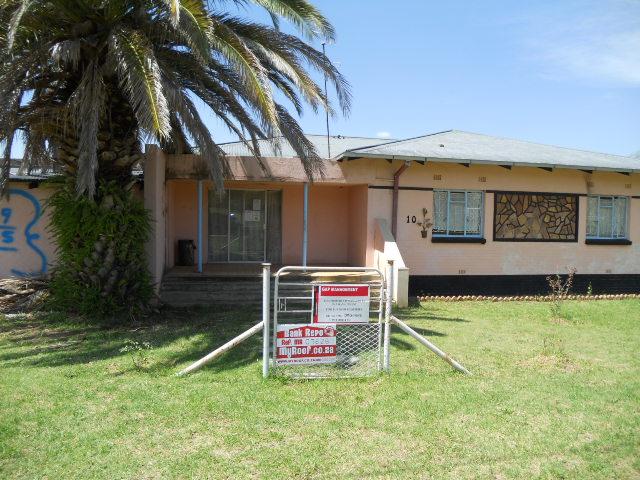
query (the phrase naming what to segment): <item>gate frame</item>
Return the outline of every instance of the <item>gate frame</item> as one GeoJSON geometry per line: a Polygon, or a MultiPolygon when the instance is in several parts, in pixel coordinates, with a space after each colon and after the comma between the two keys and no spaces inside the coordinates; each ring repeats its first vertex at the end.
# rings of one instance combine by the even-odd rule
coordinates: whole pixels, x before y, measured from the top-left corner
{"type": "MultiPolygon", "coordinates": [[[[382,371],[389,371],[390,355],[389,347],[390,337],[390,321],[392,306],[393,260],[389,260],[389,266],[387,270],[387,276],[391,270],[391,276],[386,278],[380,269],[373,267],[321,267],[299,266],[286,266],[279,269],[274,276],[273,309],[273,330],[271,334],[270,307],[271,300],[270,289],[270,263],[263,263],[263,303],[263,377],[267,379],[271,365],[272,353],[275,361],[276,336],[278,313],[278,301],[279,281],[282,274],[289,272],[336,272],[373,273],[377,274],[380,280],[380,297],[378,309],[378,324],[384,326],[381,349],[382,357],[380,361],[382,371]]],[[[313,308],[313,298],[310,298],[312,310],[313,308]]],[[[307,313],[306,311],[290,313],[307,313]]],[[[313,287],[313,282],[308,284],[313,287]]]]}

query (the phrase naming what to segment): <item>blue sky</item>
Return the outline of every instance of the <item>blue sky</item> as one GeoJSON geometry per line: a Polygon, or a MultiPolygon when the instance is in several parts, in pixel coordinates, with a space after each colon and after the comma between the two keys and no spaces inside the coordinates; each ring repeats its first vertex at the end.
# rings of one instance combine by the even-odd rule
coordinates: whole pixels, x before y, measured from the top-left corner
{"type": "MultiPolygon", "coordinates": [[[[351,83],[353,95],[352,113],[348,118],[336,118],[331,121],[332,134],[371,136],[409,137],[452,128],[582,149],[627,155],[640,151],[640,0],[560,1],[442,1],[406,0],[393,2],[378,0],[315,0],[315,4],[335,25],[338,37],[336,44],[328,47],[328,54],[351,83]]],[[[309,111],[300,120],[306,132],[325,133],[324,118],[309,111]]],[[[210,122],[216,139],[228,139],[229,135],[215,122],[210,122]]]]}
{"type": "MultiPolygon", "coordinates": [[[[585,0],[539,1],[405,0],[392,2],[380,0],[314,0],[314,4],[331,20],[337,31],[337,42],[326,51],[352,85],[353,103],[350,116],[331,118],[331,134],[404,138],[450,129],[457,129],[575,148],[625,155],[640,152],[640,0],[585,0]]],[[[324,113],[316,115],[308,108],[300,122],[307,133],[325,133],[324,113]]],[[[204,117],[215,139],[220,142],[235,140],[218,120],[204,117]]],[[[268,21],[268,17],[244,10],[241,15],[268,21]]],[[[21,145],[18,141],[13,152],[21,156],[21,145]]]]}

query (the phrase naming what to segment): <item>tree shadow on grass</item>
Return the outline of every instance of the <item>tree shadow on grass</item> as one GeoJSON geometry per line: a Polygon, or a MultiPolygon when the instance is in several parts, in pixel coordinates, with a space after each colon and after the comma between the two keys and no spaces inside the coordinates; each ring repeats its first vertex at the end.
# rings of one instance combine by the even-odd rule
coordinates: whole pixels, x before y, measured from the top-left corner
{"type": "MultiPolygon", "coordinates": [[[[47,314],[6,318],[0,321],[0,363],[9,366],[54,367],[88,363],[127,355],[120,351],[127,341],[148,342],[153,349],[160,349],[176,342],[183,342],[185,346],[178,351],[162,352],[154,362],[153,370],[159,371],[165,368],[173,368],[178,364],[195,361],[260,321],[260,314],[251,310],[222,310],[218,308],[202,309],[164,309],[159,315],[134,325],[106,326],[87,325],[78,320],[62,322],[51,321],[47,314]]],[[[237,368],[257,360],[261,355],[261,335],[257,334],[217,360],[215,368],[220,369],[237,368]]]]}
{"type": "MultiPolygon", "coordinates": [[[[160,314],[133,325],[96,325],[58,314],[40,314],[29,316],[13,316],[0,321],[0,364],[23,367],[66,366],[123,357],[121,350],[129,340],[149,343],[153,349],[161,349],[177,342],[185,344],[178,349],[173,348],[154,357],[153,351],[148,354],[153,358],[152,366],[145,370],[151,372],[175,371],[179,366],[186,366],[214,350],[260,321],[260,313],[254,310],[226,310],[214,307],[194,309],[165,309],[160,314]]],[[[257,333],[206,367],[215,372],[239,368],[258,361],[261,357],[262,334],[257,333]]],[[[422,307],[409,311],[407,317],[412,323],[423,320],[470,322],[464,319],[438,315],[422,307]]],[[[396,327],[392,327],[391,345],[401,350],[416,349],[415,343],[409,341],[409,335],[396,327]]],[[[416,332],[426,337],[442,337],[447,335],[439,331],[411,325],[416,332]]],[[[401,318],[406,316],[399,312],[401,318]]]]}
{"type": "Polygon", "coordinates": [[[470,323],[470,320],[458,317],[445,315],[439,313],[440,309],[432,306],[427,307],[420,305],[415,307],[411,307],[407,309],[403,309],[395,312],[396,316],[402,320],[421,321],[419,320],[428,321],[452,322],[461,323],[470,323]]]}

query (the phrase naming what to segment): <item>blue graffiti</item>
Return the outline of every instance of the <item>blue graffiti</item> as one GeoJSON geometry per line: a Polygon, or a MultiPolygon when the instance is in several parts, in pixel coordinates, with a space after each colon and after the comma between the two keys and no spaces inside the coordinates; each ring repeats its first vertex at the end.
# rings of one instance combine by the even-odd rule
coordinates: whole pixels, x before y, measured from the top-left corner
{"type": "MultiPolygon", "coordinates": [[[[27,244],[38,256],[40,260],[40,269],[32,272],[26,272],[16,269],[11,269],[12,274],[22,277],[38,276],[45,274],[47,270],[47,257],[34,242],[40,239],[40,235],[31,231],[35,227],[42,215],[42,210],[39,202],[37,198],[27,191],[19,189],[9,189],[9,194],[19,196],[24,198],[32,204],[34,208],[34,216],[24,229],[24,234],[27,244]]],[[[18,249],[13,245],[15,241],[16,226],[10,224],[12,213],[12,209],[8,207],[0,209],[0,252],[16,252],[18,249]]]]}
{"type": "Polygon", "coordinates": [[[2,221],[0,224],[0,251],[14,251],[18,250],[14,247],[10,246],[15,240],[15,235],[14,237],[16,227],[8,224],[10,220],[12,213],[11,208],[3,208],[0,212],[0,216],[2,217],[2,221]]]}

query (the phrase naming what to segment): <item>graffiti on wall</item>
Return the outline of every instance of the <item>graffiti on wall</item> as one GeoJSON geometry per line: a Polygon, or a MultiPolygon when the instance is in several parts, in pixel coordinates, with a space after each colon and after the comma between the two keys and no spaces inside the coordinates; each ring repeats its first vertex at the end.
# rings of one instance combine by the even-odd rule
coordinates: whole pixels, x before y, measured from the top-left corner
{"type": "Polygon", "coordinates": [[[37,276],[45,274],[47,270],[47,257],[37,244],[41,237],[32,231],[37,225],[42,215],[42,208],[39,200],[28,191],[9,188],[9,195],[13,197],[20,197],[30,203],[33,208],[33,215],[29,218],[19,218],[14,209],[10,206],[0,208],[0,256],[4,264],[5,258],[18,260],[18,265],[27,253],[34,253],[38,257],[39,269],[27,272],[17,268],[11,268],[11,274],[21,277],[37,276]],[[24,246],[20,247],[22,238],[24,238],[24,246]]]}
{"type": "Polygon", "coordinates": [[[577,241],[577,222],[578,196],[570,194],[535,193],[501,192],[496,192],[495,197],[494,224],[494,240],[511,241],[515,240],[530,241],[577,241]]]}

